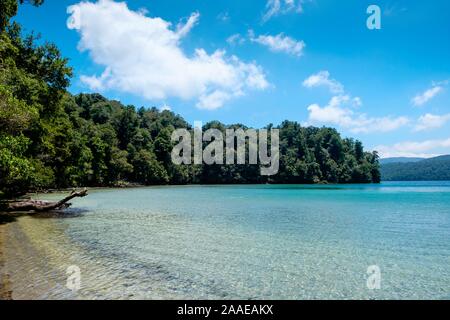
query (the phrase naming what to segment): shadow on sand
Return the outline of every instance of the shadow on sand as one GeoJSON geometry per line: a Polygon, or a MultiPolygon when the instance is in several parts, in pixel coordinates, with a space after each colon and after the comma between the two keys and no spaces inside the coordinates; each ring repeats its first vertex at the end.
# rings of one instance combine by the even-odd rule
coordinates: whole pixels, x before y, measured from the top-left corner
{"type": "Polygon", "coordinates": [[[84,209],[80,209],[72,208],[74,209],[58,210],[50,211],[46,212],[32,213],[6,212],[8,213],[0,212],[0,225],[3,225],[14,222],[20,217],[25,216],[29,216],[33,218],[40,219],[47,219],[51,218],[56,219],[77,218],[83,216],[89,210],[84,209]]]}
{"type": "Polygon", "coordinates": [[[0,225],[3,225],[16,221],[16,219],[17,215],[9,213],[4,213],[0,212],[0,225]]]}
{"type": "Polygon", "coordinates": [[[54,210],[52,211],[35,213],[30,216],[33,218],[40,219],[59,218],[57,219],[77,218],[82,217],[88,210],[80,208],[68,208],[70,209],[60,210],[54,210]]]}

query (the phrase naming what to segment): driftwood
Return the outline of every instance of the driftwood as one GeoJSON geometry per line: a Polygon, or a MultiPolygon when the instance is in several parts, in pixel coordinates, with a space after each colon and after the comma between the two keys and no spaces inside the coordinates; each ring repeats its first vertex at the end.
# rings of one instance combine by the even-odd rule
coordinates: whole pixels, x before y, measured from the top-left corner
{"type": "Polygon", "coordinates": [[[30,211],[40,212],[47,211],[63,209],[70,207],[71,203],[67,203],[72,199],[78,197],[83,197],[87,196],[88,191],[86,188],[81,191],[77,191],[73,190],[70,195],[66,197],[61,200],[56,202],[37,200],[32,199],[21,201],[9,203],[7,207],[7,211],[27,212],[30,211]]]}

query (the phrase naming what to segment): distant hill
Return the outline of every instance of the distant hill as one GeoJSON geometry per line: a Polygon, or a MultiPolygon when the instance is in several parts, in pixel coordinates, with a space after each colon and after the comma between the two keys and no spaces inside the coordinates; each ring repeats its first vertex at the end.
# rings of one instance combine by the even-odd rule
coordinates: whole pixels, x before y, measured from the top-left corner
{"type": "Polygon", "coordinates": [[[417,181],[450,180],[450,155],[446,155],[428,159],[408,158],[397,158],[398,162],[391,162],[394,158],[381,160],[381,173],[383,181],[417,181]]]}
{"type": "Polygon", "coordinates": [[[402,163],[417,162],[421,161],[426,159],[427,158],[422,158],[404,157],[391,157],[393,158],[388,158],[380,159],[380,164],[385,165],[383,164],[398,163],[402,163]]]}

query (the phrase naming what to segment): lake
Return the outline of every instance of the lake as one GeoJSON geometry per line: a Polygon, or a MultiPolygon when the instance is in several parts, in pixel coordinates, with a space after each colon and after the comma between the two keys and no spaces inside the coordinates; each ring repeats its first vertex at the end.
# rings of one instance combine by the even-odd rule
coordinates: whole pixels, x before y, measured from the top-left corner
{"type": "MultiPolygon", "coordinates": [[[[151,187],[147,188],[91,190],[88,197],[74,200],[72,208],[64,215],[41,215],[34,217],[22,217],[6,225],[5,266],[14,298],[61,299],[450,299],[450,182],[391,182],[378,185],[324,185],[316,186],[292,185],[186,186],[151,187]],[[80,290],[69,290],[66,285],[71,274],[66,274],[69,265],[79,268],[81,277],[80,290]],[[369,266],[378,268],[379,289],[368,286],[369,266]]],[[[46,199],[59,199],[60,194],[42,196],[46,199]]]]}

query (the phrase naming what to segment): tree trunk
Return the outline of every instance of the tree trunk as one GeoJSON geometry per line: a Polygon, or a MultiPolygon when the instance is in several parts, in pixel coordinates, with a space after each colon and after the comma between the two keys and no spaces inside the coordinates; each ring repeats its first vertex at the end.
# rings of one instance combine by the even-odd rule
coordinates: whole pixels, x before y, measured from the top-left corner
{"type": "Polygon", "coordinates": [[[10,203],[7,207],[7,211],[15,211],[19,212],[32,211],[39,212],[48,211],[67,208],[72,204],[67,202],[76,197],[84,197],[88,195],[86,188],[81,191],[71,191],[70,195],[57,202],[44,201],[38,200],[31,200],[33,199],[28,200],[10,203]]]}

